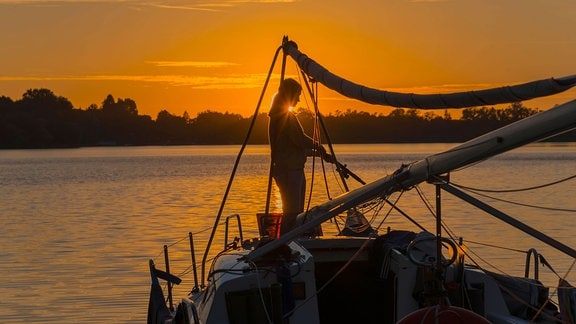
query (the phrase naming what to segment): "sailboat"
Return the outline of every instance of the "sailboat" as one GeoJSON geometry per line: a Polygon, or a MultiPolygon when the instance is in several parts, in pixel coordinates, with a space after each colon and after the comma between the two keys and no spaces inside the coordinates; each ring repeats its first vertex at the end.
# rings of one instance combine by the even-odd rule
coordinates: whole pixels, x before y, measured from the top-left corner
{"type": "MultiPolygon", "coordinates": [[[[450,172],[534,142],[540,141],[576,129],[576,99],[528,117],[417,161],[409,161],[380,179],[361,185],[329,200],[309,208],[298,216],[298,227],[287,233],[279,234],[280,214],[269,212],[269,201],[263,202],[264,212],[257,215],[258,237],[244,238],[240,212],[223,218],[222,211],[249,134],[239,152],[220,210],[217,215],[202,260],[197,263],[193,239],[190,235],[191,268],[194,274],[189,294],[174,301],[171,288],[182,283],[182,279],[170,272],[168,253],[165,257],[162,270],[154,259],[149,260],[151,286],[147,323],[463,323],[574,323],[576,312],[576,291],[567,280],[559,280],[558,302],[554,302],[538,279],[529,275],[529,261],[524,278],[504,275],[486,270],[470,262],[463,242],[443,231],[442,194],[448,193],[575,259],[576,250],[453,186],[450,181],[450,172]],[[436,189],[435,229],[418,231],[389,229],[384,233],[377,232],[367,220],[363,206],[374,204],[396,206],[389,198],[394,194],[415,188],[422,183],[432,184],[436,189]],[[310,235],[315,229],[342,215],[347,216],[346,226],[336,235],[310,235]],[[224,239],[224,249],[210,253],[212,244],[216,237],[224,239]],[[227,237],[233,227],[240,234],[231,240],[227,237]]],[[[332,73],[301,51],[295,42],[284,37],[274,56],[274,63],[281,54],[284,60],[294,59],[305,80],[312,80],[344,96],[376,105],[421,109],[450,109],[518,102],[561,92],[576,86],[576,75],[535,81],[512,86],[459,93],[422,95],[391,92],[357,84],[332,73]]],[[[342,178],[359,178],[343,164],[335,162],[342,178]]],[[[526,259],[542,260],[535,249],[530,249],[526,259]]],[[[271,78],[269,73],[263,92],[271,78]]]]}

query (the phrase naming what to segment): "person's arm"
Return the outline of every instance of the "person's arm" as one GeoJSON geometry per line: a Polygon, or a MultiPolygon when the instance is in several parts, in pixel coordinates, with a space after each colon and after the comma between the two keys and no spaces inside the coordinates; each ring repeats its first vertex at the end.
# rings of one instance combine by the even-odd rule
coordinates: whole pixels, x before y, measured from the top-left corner
{"type": "Polygon", "coordinates": [[[305,134],[304,130],[296,116],[292,114],[289,119],[289,135],[291,140],[295,145],[300,147],[304,149],[309,157],[315,154],[315,148],[314,141],[312,138],[305,134]]]}
{"type": "Polygon", "coordinates": [[[312,138],[305,134],[304,130],[299,121],[295,116],[292,116],[292,120],[293,122],[291,126],[292,128],[290,134],[292,141],[293,141],[305,149],[307,156],[312,156],[316,155],[322,157],[325,161],[330,163],[334,163],[334,159],[332,155],[327,152],[324,146],[319,143],[312,138]]]}

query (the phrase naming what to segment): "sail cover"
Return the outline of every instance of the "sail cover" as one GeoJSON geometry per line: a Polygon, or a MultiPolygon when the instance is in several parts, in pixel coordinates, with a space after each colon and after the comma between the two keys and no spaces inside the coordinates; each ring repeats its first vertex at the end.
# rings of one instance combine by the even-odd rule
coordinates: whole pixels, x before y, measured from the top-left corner
{"type": "Polygon", "coordinates": [[[576,75],[559,78],[550,78],[517,85],[473,91],[443,94],[418,94],[393,92],[371,88],[349,81],[332,73],[299,50],[295,42],[284,39],[283,46],[284,54],[293,58],[304,73],[331,89],[345,96],[372,104],[403,108],[432,109],[460,108],[491,105],[524,101],[539,97],[551,95],[565,91],[576,85],[576,75]]]}

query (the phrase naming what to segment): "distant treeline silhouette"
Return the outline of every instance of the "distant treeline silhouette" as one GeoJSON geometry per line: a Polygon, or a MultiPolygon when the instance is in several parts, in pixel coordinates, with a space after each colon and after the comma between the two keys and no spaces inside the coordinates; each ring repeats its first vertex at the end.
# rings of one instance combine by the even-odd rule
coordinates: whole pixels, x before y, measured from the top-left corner
{"type": "MultiPolygon", "coordinates": [[[[154,120],[151,116],[138,114],[136,102],[130,98],[116,100],[109,94],[100,106],[93,104],[85,109],[74,108],[68,99],[54,94],[50,89],[28,89],[19,100],[14,100],[5,96],[0,96],[0,149],[63,148],[95,146],[146,145],[201,145],[242,144],[245,140],[249,127],[253,127],[249,141],[252,144],[267,144],[267,107],[259,114],[252,125],[253,117],[244,117],[239,114],[214,112],[207,110],[192,118],[186,112],[181,116],[176,116],[165,110],[160,111],[154,120]]],[[[483,107],[463,109],[461,119],[454,119],[445,111],[442,116],[413,109],[395,109],[389,115],[365,113],[354,110],[341,111],[321,117],[332,143],[407,143],[414,142],[439,143],[462,142],[535,113],[539,110],[525,107],[520,103],[514,103],[503,109],[483,107]]],[[[306,109],[300,108],[296,112],[302,124],[310,133],[314,123],[314,113],[306,109]]],[[[576,141],[576,131],[554,139],[564,141],[576,141]]]]}

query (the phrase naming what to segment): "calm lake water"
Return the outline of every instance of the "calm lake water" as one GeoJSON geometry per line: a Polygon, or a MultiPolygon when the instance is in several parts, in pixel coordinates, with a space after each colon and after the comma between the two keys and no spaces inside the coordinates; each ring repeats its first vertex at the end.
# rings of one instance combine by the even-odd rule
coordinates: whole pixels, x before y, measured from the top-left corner
{"type": "MultiPolygon", "coordinates": [[[[187,232],[194,231],[197,259],[201,260],[207,237],[217,215],[240,146],[183,146],[179,147],[118,147],[42,150],[0,150],[0,224],[0,271],[3,275],[0,285],[0,323],[141,323],[145,321],[150,287],[148,262],[150,258],[163,265],[162,247],[187,243],[187,232]]],[[[490,265],[510,274],[523,276],[525,255],[519,252],[535,246],[559,274],[576,284],[576,270],[571,269],[573,260],[519,231],[479,210],[459,202],[448,194],[443,193],[442,216],[449,228],[467,241],[486,243],[497,247],[477,246],[478,250],[490,265]]],[[[576,143],[557,144],[536,144],[516,150],[451,174],[453,183],[475,188],[504,190],[534,187],[576,175],[576,143]]],[[[520,204],[569,209],[573,212],[547,209],[536,209],[491,199],[486,201],[571,247],[576,247],[574,216],[576,208],[576,181],[571,180],[554,187],[547,187],[514,195],[506,193],[485,193],[499,199],[513,200],[520,204]]],[[[394,171],[403,163],[410,163],[431,154],[451,148],[452,144],[380,144],[376,145],[334,145],[340,161],[365,181],[373,181],[394,171]]],[[[269,152],[267,146],[250,146],[245,152],[222,214],[240,213],[247,238],[256,233],[248,227],[255,222],[255,213],[263,211],[268,178],[269,152]]],[[[407,213],[428,226],[434,221],[420,208],[412,207],[418,198],[416,190],[409,190],[398,204],[407,213]]],[[[181,297],[192,287],[193,279],[186,265],[175,264],[172,273],[183,274],[184,282],[174,290],[175,299],[181,297]]],[[[321,176],[314,176],[316,202],[324,201],[343,192],[332,189],[327,193],[321,176]]],[[[540,266],[540,276],[546,285],[556,286],[558,278],[545,268],[540,266]]],[[[389,225],[393,228],[404,224],[400,217],[390,215],[382,225],[381,234],[389,225]]],[[[423,183],[422,189],[430,203],[434,204],[434,187],[423,183]]],[[[175,249],[170,258],[190,260],[189,253],[175,249]]],[[[278,194],[273,192],[271,211],[277,210],[278,194]]],[[[350,178],[347,182],[352,189],[359,184],[350,178]]],[[[324,232],[329,235],[334,230],[325,225],[324,232]]],[[[326,177],[334,177],[334,172],[329,168],[326,177]]],[[[216,239],[213,244],[221,248],[222,241],[216,239]]]]}

